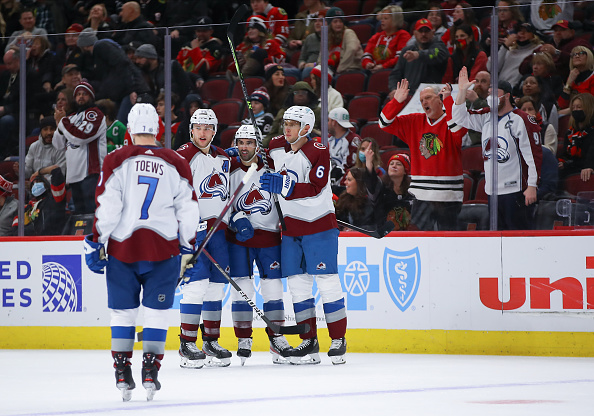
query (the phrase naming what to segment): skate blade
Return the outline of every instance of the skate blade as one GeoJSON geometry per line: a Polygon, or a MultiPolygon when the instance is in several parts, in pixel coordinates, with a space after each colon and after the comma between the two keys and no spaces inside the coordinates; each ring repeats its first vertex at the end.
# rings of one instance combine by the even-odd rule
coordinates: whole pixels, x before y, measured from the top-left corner
{"type": "Polygon", "coordinates": [[[318,364],[321,362],[318,353],[313,353],[307,355],[303,357],[290,357],[290,361],[292,365],[311,365],[318,364]]]}
{"type": "Polygon", "coordinates": [[[204,363],[205,366],[210,368],[221,367],[226,367],[230,366],[231,362],[230,358],[225,358],[219,359],[215,357],[212,357],[207,355],[206,359],[204,363]]]}
{"type": "Polygon", "coordinates": [[[241,366],[244,366],[246,361],[248,357],[240,357],[241,362],[241,366]]]}
{"type": "Polygon", "coordinates": [[[127,387],[129,387],[127,383],[118,383],[118,386],[117,386],[121,393],[123,402],[126,402],[131,400],[132,392],[133,391],[127,387]]]}
{"type": "Polygon", "coordinates": [[[347,363],[346,362],[346,360],[345,355],[341,355],[339,356],[332,356],[330,357],[333,365],[338,365],[347,363]]]}
{"type": "Polygon", "coordinates": [[[180,367],[182,368],[197,369],[201,369],[204,365],[204,360],[191,360],[185,357],[180,357],[180,367]]]}
{"type": "Polygon", "coordinates": [[[284,365],[290,365],[291,363],[289,357],[283,357],[279,354],[275,352],[271,351],[270,352],[272,355],[272,360],[273,364],[284,365]]]}
{"type": "Polygon", "coordinates": [[[143,386],[146,390],[146,395],[147,401],[152,401],[157,390],[156,385],[152,382],[145,382],[144,381],[143,386]]]}

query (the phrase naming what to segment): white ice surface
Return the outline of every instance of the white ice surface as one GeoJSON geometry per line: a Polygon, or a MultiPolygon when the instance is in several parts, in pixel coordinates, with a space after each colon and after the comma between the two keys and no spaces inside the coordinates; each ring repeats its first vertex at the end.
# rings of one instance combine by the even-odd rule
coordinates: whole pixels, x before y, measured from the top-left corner
{"type": "Polygon", "coordinates": [[[152,402],[146,402],[145,391],[140,384],[140,351],[135,351],[133,362],[133,375],[138,384],[130,402],[123,403],[116,385],[109,351],[75,351],[0,350],[0,415],[119,415],[123,414],[154,415],[209,415],[218,416],[277,415],[282,416],[329,415],[410,415],[501,416],[586,415],[594,413],[594,358],[582,358],[371,354],[348,353],[346,365],[333,366],[325,354],[320,354],[323,363],[313,366],[291,366],[273,365],[268,352],[255,352],[243,368],[235,355],[229,368],[180,369],[177,352],[167,350],[159,378],[163,385],[152,402]]]}

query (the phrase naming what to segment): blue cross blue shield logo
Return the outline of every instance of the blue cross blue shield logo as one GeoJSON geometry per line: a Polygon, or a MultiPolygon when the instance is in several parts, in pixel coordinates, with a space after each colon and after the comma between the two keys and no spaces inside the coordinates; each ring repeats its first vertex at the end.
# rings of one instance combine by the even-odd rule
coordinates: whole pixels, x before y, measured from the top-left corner
{"type": "Polygon", "coordinates": [[[347,293],[347,310],[367,310],[367,294],[371,292],[379,292],[379,265],[367,265],[366,252],[366,247],[347,247],[347,266],[339,265],[339,273],[343,286],[343,291],[347,293]]]}
{"type": "Polygon", "coordinates": [[[386,286],[393,301],[400,310],[404,312],[409,307],[416,295],[420,282],[421,270],[420,253],[418,247],[413,248],[415,249],[403,252],[391,250],[386,248],[384,252],[383,270],[386,286]]]}

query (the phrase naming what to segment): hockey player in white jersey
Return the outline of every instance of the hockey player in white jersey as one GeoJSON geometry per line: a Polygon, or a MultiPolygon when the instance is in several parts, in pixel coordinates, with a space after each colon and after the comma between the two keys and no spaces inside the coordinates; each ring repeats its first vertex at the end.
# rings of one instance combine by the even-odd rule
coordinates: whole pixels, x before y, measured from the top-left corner
{"type": "Polygon", "coordinates": [[[144,308],[142,383],[147,390],[147,400],[151,400],[159,388],[158,373],[164,354],[168,326],[166,312],[173,304],[177,281],[180,271],[180,249],[188,253],[193,253],[199,217],[198,201],[192,187],[191,171],[187,161],[174,151],[157,146],[155,139],[158,129],[158,116],[153,106],[146,104],[137,104],[130,110],[128,127],[134,145],[125,147],[111,153],[105,158],[96,193],[97,207],[93,231],[85,240],[85,256],[88,267],[96,273],[102,273],[106,266],[107,295],[111,318],[111,347],[114,363],[117,388],[121,390],[124,401],[130,400],[135,385],[131,368],[137,316],[141,301],[144,308]],[[109,259],[105,254],[106,246],[109,259]]]}
{"type": "MultiPolygon", "coordinates": [[[[264,302],[263,309],[266,317],[278,325],[284,325],[283,285],[281,279],[281,240],[278,213],[269,193],[260,189],[259,177],[266,172],[263,161],[259,158],[256,131],[252,125],[243,125],[236,131],[234,143],[240,156],[231,159],[230,188],[232,192],[238,187],[252,163],[258,163],[258,170],[244,187],[233,206],[227,235],[230,256],[231,276],[248,296],[253,299],[255,293],[253,281],[253,264],[255,260],[260,276],[260,287],[264,302]]],[[[232,294],[232,314],[235,333],[238,339],[238,348],[237,355],[242,360],[242,366],[251,355],[253,308],[234,290],[232,294]]],[[[289,364],[289,352],[291,347],[283,335],[273,333],[268,327],[266,331],[270,341],[270,350],[275,364],[289,364]]]]}
{"type": "MultiPolygon", "coordinates": [[[[226,279],[202,253],[197,259],[200,272],[185,278],[186,282],[182,287],[182,298],[180,302],[181,328],[179,353],[181,358],[180,366],[186,368],[201,368],[206,361],[207,366],[229,366],[231,353],[219,345],[221,317],[226,279]],[[202,351],[197,348],[196,343],[201,317],[203,322],[202,351]]],[[[189,163],[192,171],[194,188],[199,202],[202,220],[207,221],[209,230],[222,211],[229,197],[229,183],[230,159],[223,150],[210,144],[217,132],[218,120],[212,109],[197,109],[190,118],[190,130],[191,140],[177,150],[189,163]]],[[[225,237],[229,214],[227,213],[221,224],[208,243],[206,249],[222,267],[229,273],[229,263],[228,244],[225,237]]]]}
{"type": "Polygon", "coordinates": [[[315,278],[322,300],[328,329],[332,342],[328,354],[334,364],[345,364],[347,319],[343,293],[338,274],[337,260],[338,246],[338,231],[329,179],[330,157],[328,149],[321,144],[307,138],[314,126],[315,116],[310,108],[302,106],[292,106],[284,114],[284,136],[278,136],[270,142],[269,153],[275,164],[276,173],[266,173],[261,176],[261,189],[278,194],[280,205],[286,225],[281,244],[282,274],[288,278],[288,285],[291,292],[297,324],[309,324],[310,332],[301,335],[302,343],[290,352],[292,364],[316,364],[320,362],[317,336],[315,306],[312,290],[315,278]]]}

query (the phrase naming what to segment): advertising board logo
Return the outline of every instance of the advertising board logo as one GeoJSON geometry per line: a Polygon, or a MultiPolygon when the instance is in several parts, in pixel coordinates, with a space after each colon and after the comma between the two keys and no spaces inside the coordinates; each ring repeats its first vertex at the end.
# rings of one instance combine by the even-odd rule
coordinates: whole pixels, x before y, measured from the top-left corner
{"type": "Polygon", "coordinates": [[[367,310],[367,293],[374,292],[379,292],[379,265],[368,265],[366,257],[366,247],[347,247],[347,264],[338,266],[340,276],[343,287],[343,291],[347,293],[347,310],[367,310]]]}
{"type": "Polygon", "coordinates": [[[402,252],[391,250],[386,248],[384,252],[383,270],[385,283],[391,298],[398,308],[403,312],[410,306],[416,295],[420,282],[421,270],[420,253],[418,247],[411,250],[402,252]]]}
{"type": "Polygon", "coordinates": [[[82,280],[81,255],[44,255],[42,258],[42,276],[43,294],[42,303],[44,312],[78,312],[82,311],[82,280]]]}

